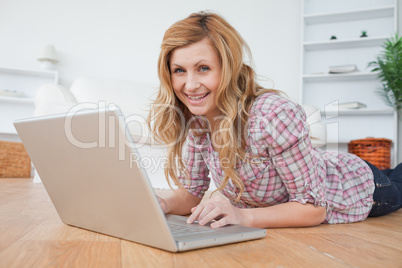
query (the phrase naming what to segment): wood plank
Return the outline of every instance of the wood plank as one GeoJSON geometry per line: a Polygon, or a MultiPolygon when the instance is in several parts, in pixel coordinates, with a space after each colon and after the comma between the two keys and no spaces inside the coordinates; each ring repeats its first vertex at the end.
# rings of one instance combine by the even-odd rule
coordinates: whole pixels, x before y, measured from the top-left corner
{"type": "Polygon", "coordinates": [[[19,240],[0,254],[0,268],[25,267],[99,267],[120,267],[120,241],[111,242],[99,241],[61,241],[53,240],[31,241],[25,241],[19,240]]]}
{"type": "Polygon", "coordinates": [[[120,239],[110,236],[91,231],[84,229],[72,226],[67,225],[61,222],[56,213],[52,217],[38,225],[27,234],[20,240],[49,240],[72,241],[96,241],[115,242],[120,241],[120,239]]]}
{"type": "MultiPolygon", "coordinates": [[[[362,239],[364,239],[366,244],[372,244],[387,245],[387,247],[391,247],[396,250],[401,250],[402,241],[402,236],[401,227],[384,227],[384,224],[376,220],[373,225],[371,222],[364,222],[353,224],[346,224],[337,226],[332,229],[339,229],[345,234],[362,239]]],[[[388,220],[389,218],[384,217],[383,219],[388,220]]],[[[402,215],[399,211],[398,214],[402,215]]],[[[402,221],[402,216],[400,220],[402,221]]]]}
{"type": "Polygon", "coordinates": [[[402,210],[383,217],[371,218],[359,223],[331,225],[326,224],[308,228],[288,228],[268,229],[266,238],[258,240],[180,253],[172,253],[63,224],[57,214],[42,184],[33,184],[31,180],[8,180],[0,179],[0,267],[145,267],[293,267],[297,266],[316,267],[346,267],[353,266],[366,267],[402,267],[402,210]]]}
{"type": "Polygon", "coordinates": [[[233,259],[221,257],[227,255],[227,251],[225,248],[230,247],[231,245],[202,249],[179,253],[173,253],[127,241],[122,241],[122,267],[198,267],[245,267],[240,263],[233,259]]]}
{"type": "Polygon", "coordinates": [[[173,258],[172,253],[150,247],[127,241],[123,240],[121,242],[121,250],[122,260],[121,258],[122,266],[120,267],[165,267],[163,268],[173,267],[173,258]]]}
{"type": "Polygon", "coordinates": [[[237,245],[237,248],[233,248],[227,253],[233,258],[235,258],[242,262],[245,267],[296,267],[302,265],[306,267],[320,267],[324,262],[326,267],[342,267],[343,263],[335,259],[321,253],[302,243],[290,239],[274,230],[268,230],[267,236],[265,239],[252,242],[242,243],[237,245]],[[247,255],[243,253],[247,251],[247,255]]]}
{"type": "Polygon", "coordinates": [[[355,236],[344,233],[345,234],[310,234],[307,236],[303,234],[282,232],[281,234],[286,237],[293,240],[304,244],[320,252],[344,263],[350,265],[368,267],[374,264],[380,264],[385,267],[398,267],[402,262],[402,256],[401,251],[382,243],[368,243],[368,241],[355,236]],[[356,257],[360,255],[360,259],[356,257]]]}
{"type": "Polygon", "coordinates": [[[23,179],[15,179],[11,180],[7,179],[1,179],[0,182],[2,186],[0,189],[0,215],[2,215],[0,218],[0,252],[2,251],[14,242],[33,230],[37,226],[49,218],[56,211],[52,211],[53,206],[50,201],[44,189],[42,184],[33,184],[31,180],[23,179]]]}

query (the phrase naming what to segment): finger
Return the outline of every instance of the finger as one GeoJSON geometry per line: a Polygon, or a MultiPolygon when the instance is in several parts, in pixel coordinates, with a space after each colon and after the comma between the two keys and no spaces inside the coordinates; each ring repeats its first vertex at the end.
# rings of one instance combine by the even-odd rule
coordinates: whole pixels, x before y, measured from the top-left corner
{"type": "MultiPolygon", "coordinates": [[[[206,213],[205,216],[200,216],[199,219],[199,223],[200,225],[204,225],[210,222],[219,218],[223,215],[222,209],[219,207],[215,207],[214,209],[206,213]]],[[[203,212],[204,214],[205,210],[205,208],[203,212]]]]}
{"type": "Polygon", "coordinates": [[[194,211],[192,211],[192,213],[187,220],[187,223],[192,223],[197,219],[198,219],[199,216],[203,209],[203,206],[199,205],[195,207],[192,210],[194,209],[194,211]]]}
{"type": "Polygon", "coordinates": [[[212,223],[211,223],[210,227],[213,228],[217,228],[225,226],[229,224],[228,217],[223,217],[223,218],[219,220],[212,223]]]}

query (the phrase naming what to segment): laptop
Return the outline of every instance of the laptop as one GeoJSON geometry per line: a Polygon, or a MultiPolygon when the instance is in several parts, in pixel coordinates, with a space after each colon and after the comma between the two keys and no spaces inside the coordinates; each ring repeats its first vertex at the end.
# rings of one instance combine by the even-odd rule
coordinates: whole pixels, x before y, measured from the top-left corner
{"type": "Polygon", "coordinates": [[[145,170],[139,164],[139,154],[128,130],[126,120],[117,106],[110,106],[103,108],[89,108],[72,111],[65,114],[55,115],[19,120],[13,123],[30,157],[57,212],[63,223],[172,252],[184,251],[262,238],[266,236],[266,229],[261,229],[232,225],[214,229],[208,226],[201,226],[197,223],[186,224],[186,216],[164,215],[145,170]]]}

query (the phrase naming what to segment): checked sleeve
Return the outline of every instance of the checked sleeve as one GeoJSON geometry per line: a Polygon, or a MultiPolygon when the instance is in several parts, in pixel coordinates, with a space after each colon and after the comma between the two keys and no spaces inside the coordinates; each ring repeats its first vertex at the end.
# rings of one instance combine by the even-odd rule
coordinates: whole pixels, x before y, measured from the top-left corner
{"type": "Polygon", "coordinates": [[[254,120],[254,128],[258,128],[260,132],[258,143],[262,146],[265,146],[268,151],[269,161],[284,184],[289,195],[289,201],[295,201],[303,204],[307,203],[311,203],[317,206],[323,206],[328,208],[325,191],[325,185],[319,175],[324,173],[316,158],[316,151],[312,149],[305,112],[300,105],[290,102],[284,102],[273,109],[260,109],[260,112],[254,120]]]}
{"type": "Polygon", "coordinates": [[[200,141],[202,137],[196,137],[190,132],[187,139],[186,145],[183,152],[183,159],[189,175],[189,179],[182,175],[179,177],[179,181],[183,187],[196,197],[202,198],[207,190],[209,189],[210,181],[209,174],[209,170],[203,158],[202,149],[204,145],[205,147],[205,142],[200,141]]]}

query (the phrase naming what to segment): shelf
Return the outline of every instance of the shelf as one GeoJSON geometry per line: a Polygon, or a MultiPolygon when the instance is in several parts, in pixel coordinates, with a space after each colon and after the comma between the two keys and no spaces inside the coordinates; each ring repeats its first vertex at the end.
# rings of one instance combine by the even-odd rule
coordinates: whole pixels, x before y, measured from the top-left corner
{"type": "Polygon", "coordinates": [[[349,81],[353,81],[365,79],[376,79],[378,74],[377,72],[352,72],[354,73],[338,74],[313,74],[303,75],[303,80],[306,82],[318,82],[349,81]]]}
{"type": "Polygon", "coordinates": [[[1,131],[0,133],[0,137],[3,136],[18,136],[18,134],[16,130],[12,131],[1,131]]]}
{"type": "Polygon", "coordinates": [[[21,104],[34,104],[35,100],[31,98],[15,97],[10,97],[0,96],[0,103],[3,102],[21,104]]]}
{"type": "Polygon", "coordinates": [[[1,67],[0,65],[0,73],[12,75],[21,75],[48,78],[54,79],[53,80],[56,85],[58,82],[58,71],[48,70],[44,70],[24,69],[15,68],[1,67]]]}
{"type": "Polygon", "coordinates": [[[371,68],[367,68],[367,64],[372,61],[380,53],[385,42],[391,38],[393,33],[397,31],[397,0],[378,1],[354,0],[323,1],[319,0],[303,0],[304,9],[301,18],[302,35],[301,52],[301,88],[300,99],[305,103],[322,109],[321,114],[322,122],[326,124],[327,130],[327,146],[339,147],[340,151],[347,151],[347,143],[351,140],[368,136],[389,138],[394,141],[391,160],[395,164],[397,159],[398,141],[398,113],[379,100],[377,93],[381,86],[378,72],[371,72],[371,68]],[[344,65],[355,64],[360,71],[349,73],[329,74],[330,66],[344,65]],[[331,106],[335,101],[344,102],[359,101],[366,104],[368,108],[352,109],[341,109],[337,106],[331,106]],[[368,32],[369,37],[359,37],[363,30],[368,32]],[[330,40],[331,35],[335,35],[338,39],[330,40]]]}
{"type": "Polygon", "coordinates": [[[304,20],[307,25],[310,24],[326,23],[342,21],[359,20],[367,19],[378,18],[393,16],[394,12],[394,6],[387,6],[380,8],[373,8],[360,10],[356,10],[343,12],[329,13],[313,14],[309,14],[304,16],[304,20]]]}
{"type": "MultiPolygon", "coordinates": [[[[349,142],[350,143],[352,140],[356,140],[355,139],[352,139],[348,140],[338,140],[340,141],[334,140],[327,140],[326,145],[329,146],[334,146],[338,145],[343,146],[347,146],[349,142]]],[[[331,150],[333,150],[332,148],[331,150]]]]}
{"type": "MultiPolygon", "coordinates": [[[[347,140],[338,140],[340,141],[332,140],[327,140],[326,144],[329,145],[333,145],[331,146],[338,144],[343,145],[347,145],[350,141],[355,140],[367,138],[370,138],[368,137],[361,137],[363,138],[359,138],[347,140]]],[[[391,139],[389,139],[393,142],[391,143],[393,146],[394,142],[392,139],[391,139]]],[[[376,138],[375,136],[374,138],[376,138]]]]}
{"type": "Polygon", "coordinates": [[[303,45],[306,50],[312,50],[331,49],[350,48],[357,47],[380,46],[388,39],[391,37],[389,36],[383,36],[381,37],[369,37],[353,39],[343,40],[333,40],[313,42],[305,42],[303,45]]]}
{"type": "Polygon", "coordinates": [[[321,111],[321,115],[324,116],[335,116],[337,115],[342,116],[340,115],[349,116],[357,116],[376,115],[394,115],[395,111],[394,110],[390,108],[378,109],[369,109],[365,108],[357,109],[342,109],[338,110],[332,109],[330,108],[325,111],[321,111]]]}
{"type": "Polygon", "coordinates": [[[327,140],[327,143],[326,144],[331,146],[331,145],[333,146],[337,144],[343,145],[347,145],[351,140],[341,140],[337,141],[333,140],[327,140]]]}

